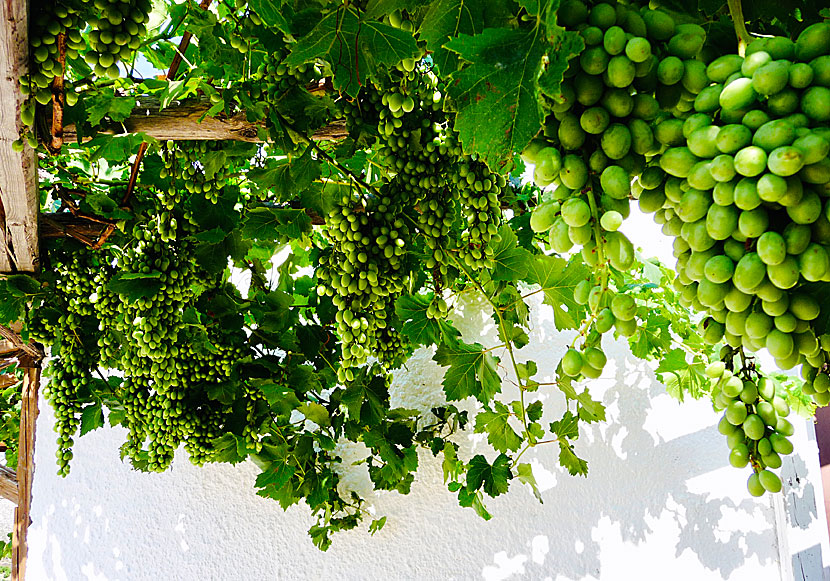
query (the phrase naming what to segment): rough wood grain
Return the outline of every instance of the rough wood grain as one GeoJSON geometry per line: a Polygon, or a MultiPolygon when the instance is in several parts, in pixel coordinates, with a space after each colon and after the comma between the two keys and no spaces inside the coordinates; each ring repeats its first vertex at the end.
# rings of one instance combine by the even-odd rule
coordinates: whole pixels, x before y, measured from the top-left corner
{"type": "Polygon", "coordinates": [[[18,505],[15,511],[15,518],[12,542],[12,581],[24,581],[25,575],[27,548],[27,534],[30,518],[32,483],[34,472],[35,425],[38,413],[38,391],[40,380],[40,367],[34,367],[35,362],[23,362],[31,366],[26,369],[22,388],[20,426],[17,473],[18,481],[18,505]]]}
{"type": "Polygon", "coordinates": [[[0,96],[0,189],[0,273],[14,270],[31,272],[37,270],[39,255],[38,247],[37,214],[39,206],[36,184],[36,161],[34,151],[27,147],[23,153],[13,152],[12,144],[19,136],[19,120],[22,97],[18,89],[18,78],[27,73],[28,53],[27,24],[27,4],[25,0],[1,0],[0,5],[0,96]]]}
{"type": "MultiPolygon", "coordinates": [[[[257,134],[264,124],[249,122],[243,112],[229,117],[222,115],[202,118],[210,107],[209,101],[203,100],[187,101],[161,110],[158,99],[141,99],[130,117],[121,124],[114,124],[104,129],[105,133],[117,134],[142,132],[159,140],[232,140],[250,142],[261,142],[257,134]]],[[[337,141],[345,138],[347,134],[344,120],[337,120],[330,125],[315,132],[312,138],[317,141],[337,141]]],[[[64,142],[77,142],[78,136],[74,125],[69,125],[64,128],[64,142]]]]}
{"type": "Polygon", "coordinates": [[[43,353],[35,345],[24,343],[18,335],[18,331],[15,331],[3,325],[0,325],[0,337],[11,343],[17,348],[36,361],[40,361],[43,357],[43,353]]]}
{"type": "MultiPolygon", "coordinates": [[[[40,234],[42,239],[63,238],[70,237],[75,238],[91,246],[103,233],[108,225],[81,216],[77,216],[70,213],[41,213],[40,218],[40,234]]],[[[312,225],[325,225],[325,219],[310,209],[305,209],[311,220],[312,225]]]]}
{"type": "Polygon", "coordinates": [[[40,214],[40,234],[42,239],[51,238],[56,238],[73,237],[91,245],[97,240],[106,227],[106,225],[101,223],[78,217],[70,213],[56,213],[52,214],[40,214]]]}
{"type": "Polygon", "coordinates": [[[0,496],[12,502],[17,506],[19,499],[19,489],[17,476],[15,471],[5,466],[0,466],[0,496]]]}

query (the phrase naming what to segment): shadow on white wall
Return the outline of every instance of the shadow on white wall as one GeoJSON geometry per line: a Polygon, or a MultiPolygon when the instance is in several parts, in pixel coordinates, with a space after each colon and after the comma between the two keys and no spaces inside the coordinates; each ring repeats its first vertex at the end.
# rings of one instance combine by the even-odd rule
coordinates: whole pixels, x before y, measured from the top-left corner
{"type": "MultiPolygon", "coordinates": [[[[78,440],[72,472],[66,480],[55,476],[52,414],[45,404],[38,422],[37,461],[30,543],[29,580],[183,580],[348,579],[361,580],[648,579],[780,579],[773,511],[768,498],[752,499],[745,490],[747,473],[728,466],[726,443],[715,427],[718,417],[705,402],[679,403],[667,396],[648,366],[631,355],[624,341],[606,342],[609,363],[602,378],[589,384],[593,395],[607,407],[607,421],[583,430],[576,451],[589,462],[588,478],[572,477],[558,466],[556,448],[542,446],[524,456],[533,466],[545,502],[541,504],[516,480],[508,494],[487,503],[495,518],[487,523],[459,505],[443,484],[440,462],[425,451],[411,495],[370,492],[364,466],[343,465],[344,482],[369,496],[373,511],[389,517],[385,528],[372,538],[363,530],[339,533],[328,553],[319,553],[305,533],[312,522],[305,507],[295,507],[284,513],[275,502],[257,497],[252,486],[258,470],[251,463],[195,468],[181,451],[168,473],[141,475],[119,461],[118,450],[125,433],[120,429],[100,429],[78,440]]],[[[440,404],[442,369],[431,362],[431,353],[422,349],[394,382],[393,404],[424,409],[440,404]]],[[[544,382],[572,337],[554,330],[551,312],[536,304],[530,345],[518,352],[521,358],[537,361],[544,382]]],[[[467,340],[496,345],[494,332],[470,309],[460,311],[458,325],[467,340]]],[[[565,407],[560,393],[549,386],[535,395],[544,400],[548,421],[558,418],[565,407]]],[[[459,436],[463,454],[481,453],[481,437],[468,432],[459,436]]],[[[808,510],[798,516],[807,526],[817,516],[808,510]]],[[[808,483],[796,483],[796,492],[813,495],[808,483]]],[[[359,450],[343,453],[350,460],[360,458],[359,450]]]]}

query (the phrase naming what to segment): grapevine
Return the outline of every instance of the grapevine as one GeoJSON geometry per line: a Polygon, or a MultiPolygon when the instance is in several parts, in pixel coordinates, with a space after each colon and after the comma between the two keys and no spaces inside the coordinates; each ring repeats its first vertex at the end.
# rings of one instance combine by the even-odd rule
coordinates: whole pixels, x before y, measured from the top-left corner
{"type": "Polygon", "coordinates": [[[486,519],[486,501],[523,481],[535,487],[525,453],[540,446],[557,446],[564,471],[585,476],[589,464],[579,456],[579,426],[605,420],[605,407],[591,396],[591,382],[605,373],[607,337],[625,337],[637,357],[657,361],[657,372],[675,396],[707,397],[719,412],[732,466],[752,470],[746,487],[753,496],[782,491],[781,457],[793,452],[790,408],[807,413],[830,402],[830,331],[826,287],[830,279],[830,24],[806,5],[800,16],[753,14],[733,30],[720,24],[727,14],[742,14],[734,1],[703,15],[638,3],[601,2],[519,3],[471,21],[447,22],[441,0],[410,10],[363,2],[317,3],[296,14],[287,8],[260,11],[239,0],[205,8],[162,3],[174,18],[156,18],[145,0],[95,1],[51,4],[32,20],[30,76],[21,79],[23,136],[14,146],[38,148],[42,209],[54,224],[75,221],[64,237],[44,239],[44,270],[36,280],[19,273],[0,280],[1,325],[20,320],[27,336],[50,347],[47,397],[55,412],[60,474],[69,472],[75,439],[109,422],[128,431],[121,455],[141,471],[165,471],[181,448],[193,463],[257,461],[257,492],[286,506],[305,501],[315,518],[311,540],[324,550],[336,531],[354,528],[368,515],[361,497],[338,489],[342,443],[360,444],[375,488],[407,493],[418,472],[419,448],[441,458],[448,490],[486,519]],[[393,408],[394,376],[425,346],[445,372],[444,398],[418,410],[393,408]],[[530,337],[530,297],[540,292],[554,313],[556,328],[573,336],[555,369],[543,370],[521,354],[530,337]],[[634,202],[673,240],[676,271],[642,259],[625,233],[634,202]],[[457,307],[473,294],[493,317],[499,345],[470,344],[456,328],[457,307]],[[50,102],[64,103],[79,140],[47,153],[38,143],[50,102]],[[190,115],[190,134],[148,124],[147,134],[130,134],[131,118],[156,115],[168,121],[179,106],[190,115]],[[492,453],[463,457],[457,432],[468,427],[485,435],[492,453]],[[796,387],[756,363],[764,349],[782,370],[799,368],[803,383],[796,387]],[[197,128],[207,119],[234,139],[202,139],[197,128]],[[467,399],[478,400],[475,416],[459,410],[467,399]],[[517,387],[515,402],[501,390],[503,382],[517,387]],[[565,406],[551,422],[551,397],[565,406]],[[169,44],[185,34],[177,55],[169,44]],[[99,237],[77,234],[98,226],[99,237]],[[171,58],[180,69],[167,78],[171,58]]]}

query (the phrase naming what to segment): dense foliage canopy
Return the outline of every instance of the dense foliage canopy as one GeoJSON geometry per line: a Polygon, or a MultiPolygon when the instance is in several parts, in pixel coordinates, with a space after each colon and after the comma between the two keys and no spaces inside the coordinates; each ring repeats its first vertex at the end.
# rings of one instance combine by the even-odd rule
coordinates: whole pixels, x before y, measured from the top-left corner
{"type": "Polygon", "coordinates": [[[789,408],[808,414],[830,400],[828,305],[824,304],[830,273],[828,202],[830,175],[830,31],[815,2],[755,2],[744,8],[754,40],[745,31],[739,3],[673,1],[662,5],[546,0],[371,0],[150,2],[146,0],[63,0],[32,4],[30,76],[21,79],[25,131],[18,147],[38,147],[45,230],[43,268],[37,279],[17,274],[0,280],[0,323],[24,320],[24,335],[51,346],[47,396],[57,415],[59,472],[69,472],[73,439],[109,422],[128,429],[122,453],[139,470],[164,471],[182,445],[193,463],[255,461],[262,468],[255,487],[285,507],[305,501],[317,518],[310,536],[324,550],[333,531],[356,527],[366,514],[363,499],[338,487],[341,443],[362,443],[370,477],[377,489],[409,492],[423,454],[441,456],[448,490],[486,519],[485,499],[536,482],[524,452],[540,445],[557,447],[561,465],[572,475],[586,475],[589,466],[579,455],[580,423],[603,422],[606,413],[589,388],[606,364],[603,336],[627,337],[634,356],[657,361],[656,372],[674,396],[710,397],[720,411],[733,466],[750,466],[749,493],[778,492],[781,455],[791,453],[789,408]],[[420,348],[432,349],[434,362],[446,368],[443,400],[427,411],[391,407],[391,377],[420,348]],[[539,293],[553,310],[557,328],[574,336],[557,369],[540,369],[520,352],[529,341],[529,296],[539,293]],[[674,238],[677,273],[642,257],[619,229],[634,202],[674,238]],[[467,343],[452,323],[453,308],[468,295],[480,301],[498,329],[499,345],[467,343]],[[750,352],[766,348],[784,370],[800,366],[806,383],[759,371],[750,352]],[[492,453],[464,457],[452,436],[464,428],[485,434],[492,453]]]}

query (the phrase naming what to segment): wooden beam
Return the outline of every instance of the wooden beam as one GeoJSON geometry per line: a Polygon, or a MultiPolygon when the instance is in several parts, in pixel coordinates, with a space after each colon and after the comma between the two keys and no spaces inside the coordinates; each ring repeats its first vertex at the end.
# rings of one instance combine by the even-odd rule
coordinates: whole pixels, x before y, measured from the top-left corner
{"type": "Polygon", "coordinates": [[[0,496],[12,502],[17,505],[19,501],[19,487],[16,472],[5,466],[0,466],[0,496]]]}
{"type": "Polygon", "coordinates": [[[39,203],[37,188],[36,161],[34,150],[28,147],[21,153],[13,152],[12,143],[18,139],[21,127],[20,112],[23,97],[19,90],[18,78],[28,73],[27,0],[1,0],[0,5],[0,96],[0,189],[0,272],[21,271],[32,272],[38,270],[39,256],[37,218],[39,203]]]}
{"type": "MultiPolygon", "coordinates": [[[[95,242],[107,226],[67,212],[60,213],[41,213],[40,218],[40,231],[42,239],[74,237],[73,238],[95,242]]],[[[325,225],[325,219],[317,214],[313,210],[305,209],[311,219],[312,225],[325,225]]],[[[0,353],[2,353],[2,347],[0,342],[0,353]]]]}
{"type": "Polygon", "coordinates": [[[22,390],[17,474],[18,484],[18,503],[14,514],[15,518],[12,539],[12,581],[23,581],[25,577],[27,550],[27,534],[30,518],[32,483],[34,467],[35,426],[38,413],[38,391],[40,380],[40,367],[33,367],[38,363],[30,361],[23,363],[32,367],[26,367],[22,390]]]}
{"type": "Polygon", "coordinates": [[[18,331],[16,331],[3,325],[0,325],[0,337],[9,342],[32,359],[39,361],[43,358],[43,354],[39,348],[30,343],[28,344],[23,342],[18,335],[18,331]]]}
{"type": "Polygon", "coordinates": [[[100,236],[106,226],[100,223],[81,218],[69,213],[42,213],[40,216],[40,234],[42,239],[51,238],[58,238],[73,237],[77,238],[80,236],[93,242],[100,236]]]}
{"type": "MultiPolygon", "coordinates": [[[[157,99],[142,98],[130,117],[123,122],[106,127],[103,132],[111,134],[136,133],[142,132],[161,141],[200,140],[230,140],[250,142],[262,142],[258,137],[258,130],[263,128],[264,124],[260,122],[253,123],[247,120],[244,112],[228,117],[223,114],[212,117],[204,116],[211,106],[208,100],[191,100],[162,109],[157,99]]],[[[345,121],[339,120],[313,133],[312,139],[319,141],[335,141],[344,139],[347,135],[345,121]]],[[[69,125],[64,128],[64,143],[77,142],[77,134],[75,125],[69,125]]]]}

